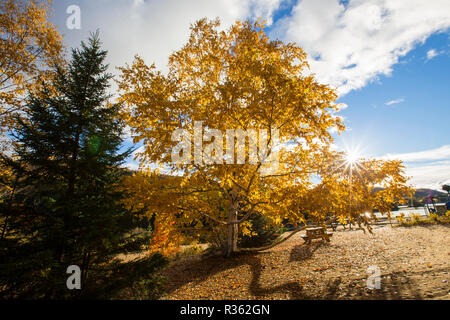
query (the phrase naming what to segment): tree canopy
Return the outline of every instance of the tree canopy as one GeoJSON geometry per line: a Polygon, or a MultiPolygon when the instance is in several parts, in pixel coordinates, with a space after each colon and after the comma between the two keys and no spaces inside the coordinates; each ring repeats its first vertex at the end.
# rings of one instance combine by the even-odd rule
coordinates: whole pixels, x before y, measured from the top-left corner
{"type": "MultiPolygon", "coordinates": [[[[215,225],[227,234],[227,254],[238,250],[237,241],[239,232],[247,232],[251,227],[250,217],[254,212],[265,216],[279,226],[286,219],[297,225],[302,222],[307,211],[318,211],[324,216],[330,214],[347,215],[350,209],[337,207],[337,202],[328,195],[334,192],[337,198],[345,198],[344,186],[349,186],[343,176],[343,166],[339,166],[335,172],[324,172],[323,165],[331,166],[339,156],[330,151],[331,130],[344,131],[342,119],[337,115],[340,105],[336,103],[337,95],[334,89],[319,83],[309,71],[305,52],[295,44],[270,40],[264,31],[264,23],[237,22],[227,30],[220,30],[220,22],[203,19],[192,25],[188,43],[170,56],[167,73],[160,72],[154,64],[149,66],[137,55],[132,65],[123,66],[119,87],[124,105],[122,116],[131,128],[134,141],[143,143],[143,150],[138,156],[145,174],[128,179],[128,188],[138,190],[133,198],[128,200],[128,206],[139,204],[147,208],[149,214],[156,214],[156,222],[213,230],[215,225]],[[173,161],[173,149],[178,156],[177,141],[172,133],[185,129],[185,151],[195,149],[182,161],[173,161]],[[234,150],[235,140],[239,146],[239,138],[227,136],[230,129],[241,130],[247,134],[248,143],[240,150],[234,150]],[[160,165],[179,176],[176,180],[170,182],[159,178],[157,169],[151,170],[156,165],[160,165]],[[250,142],[258,140],[260,151],[258,161],[250,161],[250,142]],[[314,195],[322,192],[320,186],[327,186],[328,194],[313,200],[314,195]],[[203,148],[195,134],[210,143],[203,148]],[[239,161],[239,153],[245,151],[246,161],[239,161]],[[277,155],[274,162],[264,162],[272,155],[277,155]],[[259,131],[259,136],[252,135],[251,130],[259,131]],[[314,177],[322,181],[317,187],[314,177]],[[265,133],[269,136],[266,140],[261,136],[265,133]],[[220,149],[226,145],[226,154],[220,149]]],[[[353,183],[351,188],[370,194],[370,186],[390,178],[395,179],[388,187],[399,188],[406,182],[401,178],[400,164],[370,161],[364,164],[365,172],[358,184],[353,183]]],[[[366,201],[364,207],[379,205],[375,200],[366,201]]]]}
{"type": "Polygon", "coordinates": [[[48,78],[54,64],[62,62],[62,38],[54,26],[48,19],[51,13],[49,0],[5,0],[0,2],[0,134],[4,134],[14,128],[17,115],[23,114],[24,101],[29,91],[34,89],[39,83],[38,78],[48,78]]]}

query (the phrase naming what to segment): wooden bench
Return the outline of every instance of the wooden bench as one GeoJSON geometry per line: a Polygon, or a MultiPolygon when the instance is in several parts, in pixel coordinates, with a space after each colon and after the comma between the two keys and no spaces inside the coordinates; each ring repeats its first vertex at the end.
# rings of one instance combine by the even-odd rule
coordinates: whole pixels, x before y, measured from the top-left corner
{"type": "Polygon", "coordinates": [[[328,216],[325,222],[327,227],[331,228],[334,232],[336,231],[338,226],[339,226],[339,222],[337,218],[334,216],[330,216],[329,218],[328,216]]]}
{"type": "Polygon", "coordinates": [[[320,227],[316,227],[312,228],[307,228],[306,231],[306,235],[301,236],[304,240],[306,244],[310,244],[312,239],[318,239],[320,238],[327,242],[329,242],[332,235],[332,233],[328,232],[326,232],[324,228],[320,227]]]}
{"type": "Polygon", "coordinates": [[[330,226],[334,232],[335,230],[336,232],[336,230],[339,225],[339,223],[337,222],[332,222],[331,221],[330,226]]]}

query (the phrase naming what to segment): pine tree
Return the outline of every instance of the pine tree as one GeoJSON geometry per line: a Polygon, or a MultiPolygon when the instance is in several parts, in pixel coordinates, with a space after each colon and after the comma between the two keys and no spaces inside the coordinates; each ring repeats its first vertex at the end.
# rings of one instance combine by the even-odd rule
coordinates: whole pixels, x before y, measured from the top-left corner
{"type": "MultiPolygon", "coordinates": [[[[19,126],[14,135],[16,139],[15,156],[17,160],[5,159],[15,171],[20,189],[14,196],[14,204],[5,204],[2,209],[10,218],[6,229],[10,236],[2,236],[2,248],[7,258],[3,266],[7,269],[9,288],[28,281],[28,288],[35,288],[30,292],[22,291],[23,296],[58,298],[80,295],[99,294],[93,283],[103,281],[103,287],[113,289],[106,281],[115,271],[110,269],[112,258],[119,252],[138,248],[149,241],[148,235],[139,237],[126,237],[136,225],[136,220],[119,204],[123,194],[117,190],[123,171],[119,167],[130,154],[131,150],[121,152],[123,127],[117,116],[120,105],[110,103],[107,92],[112,75],[107,72],[107,67],[104,63],[107,52],[101,49],[98,32],[90,37],[88,44],[82,42],[81,49],[72,49],[72,61],[67,68],[55,66],[55,77],[51,84],[43,84],[41,92],[29,97],[27,105],[27,121],[19,120],[19,126]],[[66,268],[70,265],[78,265],[81,269],[82,291],[69,291],[66,287],[66,268]]],[[[155,257],[150,266],[156,268],[164,262],[160,257],[155,257]]],[[[121,277],[115,273],[116,280],[121,277]]]]}

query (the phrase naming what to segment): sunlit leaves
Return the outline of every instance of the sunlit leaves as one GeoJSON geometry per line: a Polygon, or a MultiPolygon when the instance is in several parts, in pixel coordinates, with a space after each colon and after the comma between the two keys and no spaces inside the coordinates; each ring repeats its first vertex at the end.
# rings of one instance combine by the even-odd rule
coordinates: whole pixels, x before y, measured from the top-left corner
{"type": "Polygon", "coordinates": [[[48,20],[50,12],[49,1],[45,0],[1,0],[0,5],[0,134],[3,134],[15,126],[15,116],[23,114],[23,100],[29,90],[34,91],[39,84],[38,78],[43,79],[50,76],[49,66],[61,60],[62,43],[61,38],[55,28],[48,20]]]}
{"type": "MultiPolygon", "coordinates": [[[[237,22],[224,32],[219,29],[219,22],[203,19],[192,25],[188,43],[170,56],[167,73],[159,72],[154,65],[148,66],[138,55],[132,64],[121,68],[121,77],[118,82],[121,102],[125,105],[121,116],[131,128],[134,141],[143,143],[144,149],[138,158],[144,168],[158,162],[171,170],[177,177],[159,177],[154,174],[139,174],[130,179],[128,187],[131,192],[130,206],[148,205],[147,213],[174,217],[180,227],[190,227],[211,230],[216,226],[240,225],[240,232],[251,233],[251,225],[245,222],[251,213],[263,214],[276,225],[288,219],[295,225],[306,222],[305,213],[310,212],[323,217],[344,207],[341,200],[334,203],[334,199],[344,198],[347,191],[343,191],[348,184],[333,173],[332,154],[327,150],[331,141],[330,130],[344,130],[342,119],[336,115],[340,106],[335,103],[337,95],[335,90],[318,82],[309,72],[305,52],[294,44],[270,40],[264,31],[264,25],[259,22],[237,22]],[[178,128],[193,132],[194,121],[202,121],[205,129],[216,129],[224,133],[229,129],[252,129],[279,130],[280,154],[278,170],[275,174],[262,174],[261,164],[192,164],[177,165],[172,162],[171,152],[176,143],[170,139],[172,132],[178,128]],[[334,187],[323,191],[313,181],[312,177],[320,177],[322,183],[334,187]]],[[[376,168],[373,174],[379,175],[372,180],[372,173],[365,173],[367,179],[361,181],[361,186],[366,182],[384,181],[376,168]]],[[[400,178],[393,169],[384,176],[400,178]]],[[[361,188],[359,197],[367,192],[361,188]]],[[[268,142],[269,152],[274,152],[268,142]]]]}

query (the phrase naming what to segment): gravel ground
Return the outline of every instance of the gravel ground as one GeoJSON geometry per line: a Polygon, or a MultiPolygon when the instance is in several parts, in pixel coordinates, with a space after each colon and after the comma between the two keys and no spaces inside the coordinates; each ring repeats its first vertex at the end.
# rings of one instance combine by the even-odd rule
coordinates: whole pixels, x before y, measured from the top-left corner
{"type": "Polygon", "coordinates": [[[365,233],[361,230],[339,230],[334,233],[330,243],[324,243],[320,240],[315,240],[309,245],[303,244],[302,231],[279,246],[258,254],[243,254],[227,259],[220,257],[201,258],[199,256],[173,262],[164,272],[168,280],[166,294],[162,299],[445,299],[450,300],[450,266],[449,225],[431,225],[429,226],[401,227],[382,226],[374,228],[373,234],[365,233]],[[380,289],[367,289],[367,277],[373,273],[368,271],[369,266],[378,266],[381,275],[380,289]]]}

